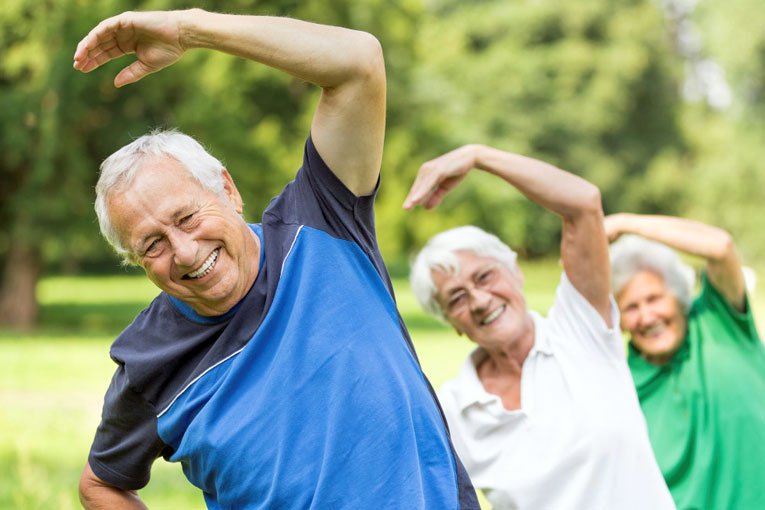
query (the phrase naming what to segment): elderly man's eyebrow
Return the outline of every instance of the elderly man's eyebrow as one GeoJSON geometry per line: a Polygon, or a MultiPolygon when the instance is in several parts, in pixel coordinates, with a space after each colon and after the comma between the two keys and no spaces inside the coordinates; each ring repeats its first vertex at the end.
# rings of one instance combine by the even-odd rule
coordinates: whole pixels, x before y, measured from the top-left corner
{"type": "Polygon", "coordinates": [[[173,213],[171,217],[174,222],[177,222],[178,220],[190,215],[199,210],[202,206],[200,200],[196,199],[191,203],[186,205],[181,206],[173,213]]]}

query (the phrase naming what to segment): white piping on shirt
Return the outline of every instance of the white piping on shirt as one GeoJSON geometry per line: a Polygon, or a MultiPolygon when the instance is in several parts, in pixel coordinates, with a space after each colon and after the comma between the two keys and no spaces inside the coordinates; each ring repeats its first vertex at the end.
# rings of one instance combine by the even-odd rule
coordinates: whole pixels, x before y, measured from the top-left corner
{"type": "MultiPolygon", "coordinates": [[[[195,378],[184,387],[161,412],[157,416],[158,419],[171,408],[177,400],[182,395],[194,384],[207,373],[232,357],[240,353],[245,348],[243,347],[232,353],[223,359],[211,366],[195,378]]],[[[283,260],[280,272],[280,277],[283,272],[285,264],[295,244],[303,225],[301,225],[296,232],[289,249],[283,260]]]]}

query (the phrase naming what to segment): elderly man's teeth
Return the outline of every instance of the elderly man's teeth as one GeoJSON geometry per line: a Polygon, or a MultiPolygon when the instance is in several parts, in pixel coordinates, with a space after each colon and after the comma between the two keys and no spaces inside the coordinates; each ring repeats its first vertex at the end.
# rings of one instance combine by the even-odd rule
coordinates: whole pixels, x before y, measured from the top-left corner
{"type": "Polygon", "coordinates": [[[501,315],[505,308],[505,306],[502,306],[496,309],[480,322],[483,325],[487,325],[493,322],[494,321],[501,315]]]}
{"type": "Polygon", "coordinates": [[[216,249],[208,258],[203,264],[200,268],[192,272],[187,275],[189,278],[194,279],[200,278],[206,275],[211,271],[213,266],[217,259],[220,249],[216,249]]]}

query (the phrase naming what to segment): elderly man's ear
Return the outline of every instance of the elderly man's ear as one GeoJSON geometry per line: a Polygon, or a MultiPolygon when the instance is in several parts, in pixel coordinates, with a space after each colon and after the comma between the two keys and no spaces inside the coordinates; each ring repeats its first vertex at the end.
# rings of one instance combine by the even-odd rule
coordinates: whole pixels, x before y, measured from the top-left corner
{"type": "Polygon", "coordinates": [[[224,168],[222,171],[222,175],[224,179],[224,191],[238,214],[243,214],[243,202],[240,194],[229,172],[224,168]]]}

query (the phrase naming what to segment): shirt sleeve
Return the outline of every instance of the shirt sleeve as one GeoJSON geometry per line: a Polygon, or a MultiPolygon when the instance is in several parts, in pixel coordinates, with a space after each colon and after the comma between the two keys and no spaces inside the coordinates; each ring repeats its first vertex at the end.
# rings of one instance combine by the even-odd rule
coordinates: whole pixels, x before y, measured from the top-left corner
{"type": "Polygon", "coordinates": [[[591,304],[571,283],[564,272],[561,277],[554,302],[548,314],[549,325],[555,332],[552,338],[561,339],[557,342],[567,345],[555,345],[554,348],[566,350],[575,349],[584,353],[601,353],[607,357],[621,361],[625,361],[625,343],[622,337],[619,327],[620,318],[618,309],[613,296],[609,297],[612,326],[608,327],[604,320],[591,304]]]}
{"type": "Polygon", "coordinates": [[[736,309],[729,302],[710,281],[706,272],[702,272],[701,279],[701,291],[693,304],[689,315],[710,316],[720,328],[730,328],[730,334],[724,336],[734,340],[739,338],[756,343],[761,341],[755,325],[749,298],[745,294],[745,308],[743,312],[736,309]]]}
{"type": "Polygon", "coordinates": [[[309,137],[305,145],[303,163],[294,180],[287,185],[284,190],[269,206],[263,218],[278,218],[282,222],[312,227],[321,230],[339,238],[356,242],[369,254],[376,250],[374,202],[379,184],[371,194],[359,197],[353,194],[335,175],[323,160],[309,137]]]}
{"type": "Polygon", "coordinates": [[[166,446],[160,439],[157,432],[157,420],[155,409],[131,388],[124,368],[120,366],[115,373],[105,396],[101,422],[97,430],[90,452],[88,460],[92,470],[104,482],[124,490],[137,490],[145,486],[149,481],[151,464],[161,455],[167,455],[166,446]]]}

